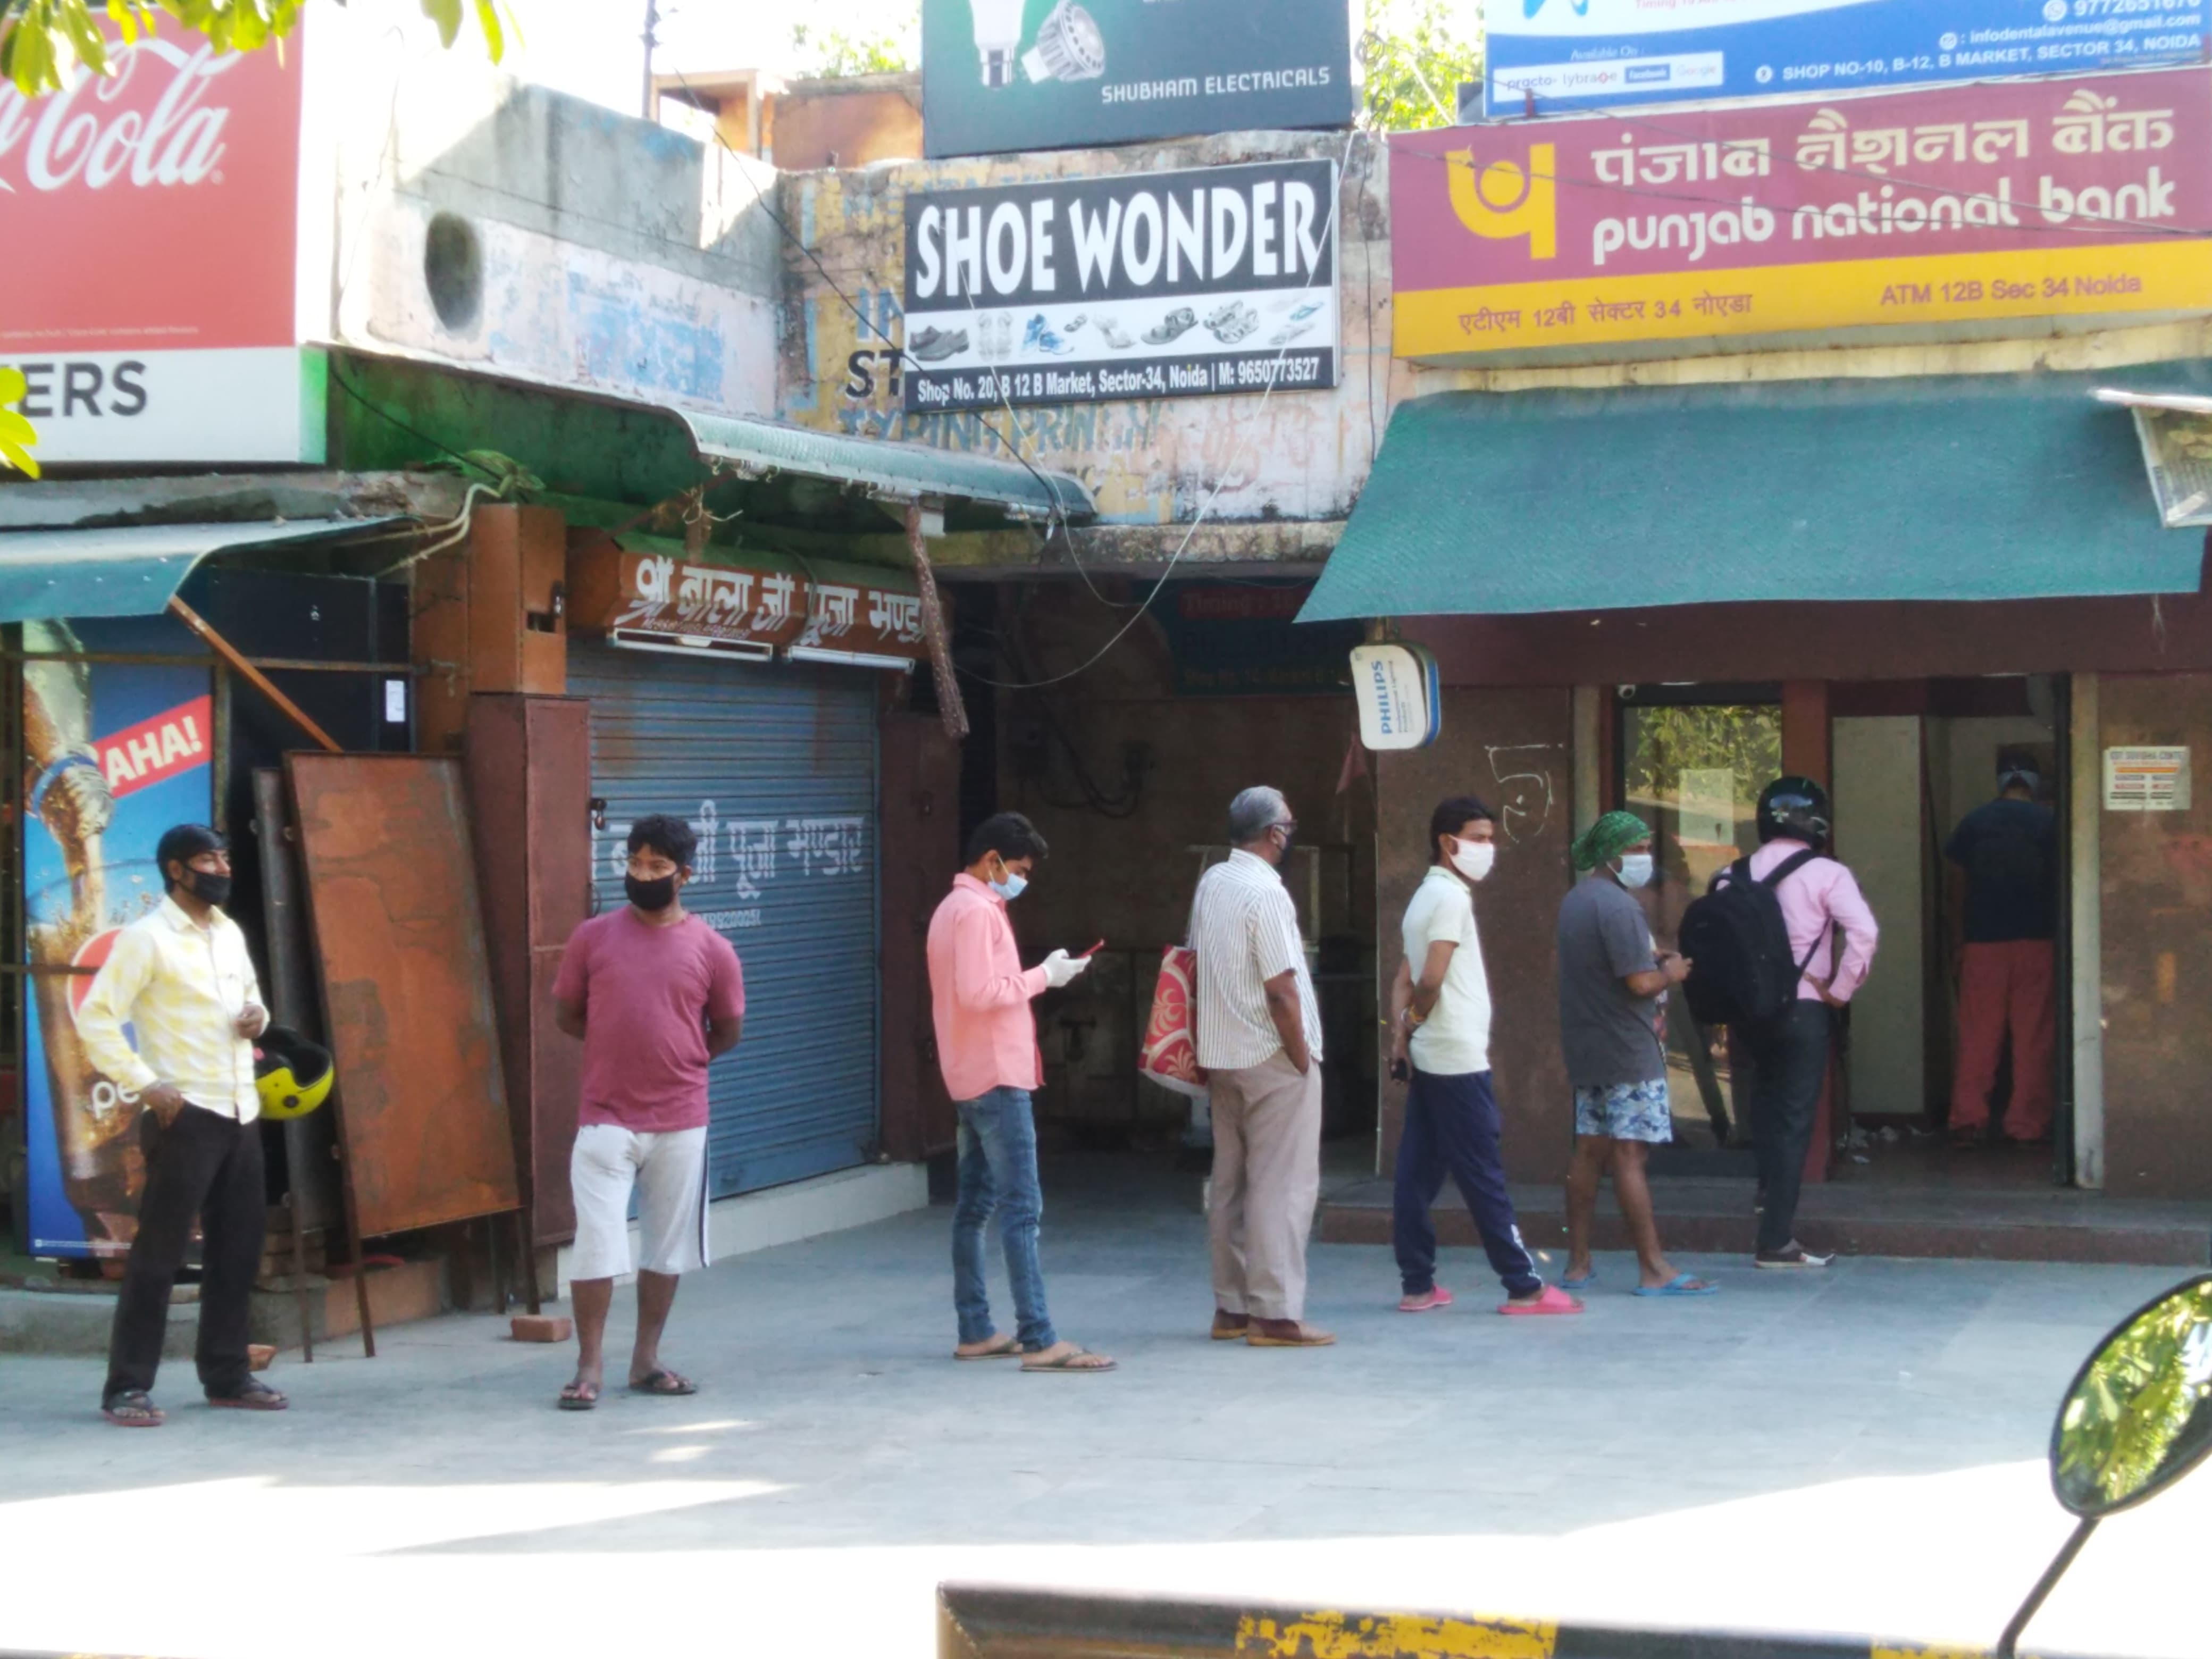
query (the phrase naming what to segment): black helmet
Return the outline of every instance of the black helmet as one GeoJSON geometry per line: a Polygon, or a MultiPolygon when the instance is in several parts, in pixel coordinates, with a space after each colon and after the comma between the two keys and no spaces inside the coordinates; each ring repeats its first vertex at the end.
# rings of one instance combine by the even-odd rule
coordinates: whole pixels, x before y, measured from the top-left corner
{"type": "Polygon", "coordinates": [[[1784,775],[1767,785],[1759,795],[1756,811],[1757,836],[1761,845],[1783,834],[1806,841],[1817,850],[1826,849],[1832,830],[1832,811],[1828,793],[1816,781],[1800,775],[1784,775]]]}

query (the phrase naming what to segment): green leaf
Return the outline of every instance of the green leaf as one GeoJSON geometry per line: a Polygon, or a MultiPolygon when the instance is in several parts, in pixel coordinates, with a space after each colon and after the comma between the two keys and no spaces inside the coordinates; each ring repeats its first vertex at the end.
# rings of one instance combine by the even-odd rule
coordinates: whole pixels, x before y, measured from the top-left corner
{"type": "Polygon", "coordinates": [[[462,0],[421,0],[422,14],[436,24],[444,46],[450,48],[457,39],[462,19],[462,0]]]}
{"type": "Polygon", "coordinates": [[[504,52],[504,38],[497,0],[476,0],[476,8],[480,26],[484,34],[489,57],[494,64],[501,63],[504,52]]]}

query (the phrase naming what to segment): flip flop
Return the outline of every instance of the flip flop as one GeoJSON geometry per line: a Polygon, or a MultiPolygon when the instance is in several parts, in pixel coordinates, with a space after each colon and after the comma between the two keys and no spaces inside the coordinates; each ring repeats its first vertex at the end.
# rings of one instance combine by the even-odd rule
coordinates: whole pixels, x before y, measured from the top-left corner
{"type": "Polygon", "coordinates": [[[103,1403],[102,1414],[111,1424],[127,1428],[149,1428],[161,1426],[166,1420],[165,1413],[153,1405],[148,1394],[143,1390],[127,1390],[103,1403]]]}
{"type": "Polygon", "coordinates": [[[1073,1346],[1068,1352],[1050,1360],[1042,1360],[1038,1355],[1025,1355],[1021,1369],[1024,1373],[1091,1374],[1107,1372],[1116,1369],[1116,1362],[1108,1357],[1091,1353],[1079,1346],[1073,1346]]]}
{"type": "Polygon", "coordinates": [[[693,1395],[698,1392],[696,1385],[690,1380],[665,1369],[656,1369],[644,1378],[633,1381],[627,1385],[630,1392],[660,1397],[678,1397],[693,1395]]]}
{"type": "Polygon", "coordinates": [[[1599,1276],[1597,1271],[1594,1267],[1590,1273],[1580,1277],[1565,1276],[1559,1281],[1561,1288],[1570,1291],[1582,1291],[1594,1284],[1599,1276]]]}
{"type": "Polygon", "coordinates": [[[1538,1297],[1524,1302],[1509,1301],[1497,1308],[1499,1314],[1515,1316],[1534,1316],[1577,1315],[1583,1311],[1583,1304],[1556,1285],[1546,1285],[1538,1297]]]}
{"type": "Polygon", "coordinates": [[[994,1345],[975,1352],[959,1352],[957,1347],[953,1356],[957,1361],[968,1362],[1020,1356],[1022,1352],[1018,1338],[1012,1335],[1002,1334],[995,1340],[994,1345]]]}
{"type": "Polygon", "coordinates": [[[572,1382],[562,1388],[557,1400],[557,1408],[563,1411],[581,1412],[593,1410],[599,1401],[599,1391],[596,1385],[572,1382]]]}
{"type": "Polygon", "coordinates": [[[1717,1283],[1700,1282],[1694,1274],[1683,1272],[1665,1285],[1656,1287],[1638,1285],[1633,1292],[1636,1296],[1647,1297],[1705,1296],[1717,1293],[1720,1287],[1717,1283]]]}
{"type": "Polygon", "coordinates": [[[282,1411],[289,1408],[289,1400],[283,1394],[256,1381],[248,1381],[237,1393],[228,1395],[209,1395],[206,1401],[211,1408],[265,1412],[282,1411]]]}

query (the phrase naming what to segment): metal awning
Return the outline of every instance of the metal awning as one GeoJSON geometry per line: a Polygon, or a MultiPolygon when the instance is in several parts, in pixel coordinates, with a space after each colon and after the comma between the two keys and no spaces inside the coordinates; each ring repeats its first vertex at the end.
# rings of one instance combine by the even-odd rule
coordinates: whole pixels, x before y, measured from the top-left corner
{"type": "Polygon", "coordinates": [[[358,533],[399,520],[317,519],[287,522],[198,524],[16,532],[0,534],[0,623],[46,618],[146,616],[161,613],[195,566],[204,558],[222,551],[358,533]]]}
{"type": "Polygon", "coordinates": [[[987,502],[1042,519],[1060,516],[1083,520],[1095,516],[1096,506],[1087,488],[1072,475],[1007,459],[901,441],[823,433],[778,422],[669,410],[686,422],[700,455],[756,472],[786,471],[862,486],[901,497],[954,497],[987,502]]]}
{"type": "MultiPolygon", "coordinates": [[[[2128,421],[2092,398],[2099,376],[2034,374],[1434,396],[1405,403],[1395,412],[1372,474],[1301,620],[1437,614],[1516,614],[1747,601],[1974,600],[2196,592],[2205,538],[2162,527],[2128,421]]],[[[2193,395],[2212,391],[2212,373],[2195,363],[2131,369],[2130,380],[2193,395]]]]}

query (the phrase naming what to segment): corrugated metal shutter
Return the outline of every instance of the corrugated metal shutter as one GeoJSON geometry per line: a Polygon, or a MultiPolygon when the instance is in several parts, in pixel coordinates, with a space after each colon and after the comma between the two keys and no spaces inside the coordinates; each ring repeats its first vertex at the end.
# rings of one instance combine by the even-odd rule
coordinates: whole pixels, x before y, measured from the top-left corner
{"type": "Polygon", "coordinates": [[[748,1002],[744,1038],[735,1056],[714,1066],[708,1180],[713,1196],[727,1196],[863,1163],[878,1131],[878,985],[877,689],[871,676],[853,671],[700,660],[571,641],[568,690],[592,698],[592,793],[606,798],[606,828],[595,836],[594,885],[600,910],[621,904],[628,826],[654,811],[684,815],[698,832],[702,848],[684,903],[731,939],[742,960],[748,1002]]]}

